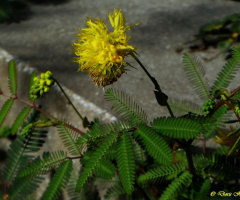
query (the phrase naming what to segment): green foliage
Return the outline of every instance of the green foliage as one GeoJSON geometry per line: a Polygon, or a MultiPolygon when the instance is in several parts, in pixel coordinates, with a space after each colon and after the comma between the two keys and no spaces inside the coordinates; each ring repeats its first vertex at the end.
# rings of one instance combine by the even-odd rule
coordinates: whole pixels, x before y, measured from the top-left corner
{"type": "Polygon", "coordinates": [[[186,100],[180,100],[172,98],[168,100],[168,102],[170,106],[174,112],[175,115],[179,115],[189,113],[194,113],[199,115],[203,114],[201,106],[200,106],[197,104],[193,102],[186,100]]]}
{"type": "MultiPolygon", "coordinates": [[[[218,76],[211,89],[208,85],[203,65],[195,58],[187,54],[183,58],[186,72],[200,99],[206,101],[201,109],[202,101],[198,104],[187,101],[170,100],[167,104],[166,97],[159,90],[157,82],[153,77],[156,93],[161,94],[157,101],[162,101],[167,108],[172,107],[181,111],[181,115],[177,116],[170,112],[171,117],[159,116],[148,123],[147,117],[143,110],[132,100],[122,92],[114,89],[107,90],[105,96],[108,101],[114,101],[113,110],[124,119],[102,125],[98,118],[88,124],[84,133],[68,123],[57,119],[36,105],[36,99],[29,96],[29,103],[17,96],[17,79],[15,66],[12,60],[9,65],[9,84],[11,92],[10,98],[4,104],[0,112],[0,125],[2,125],[12,106],[14,100],[19,100],[27,105],[15,119],[11,128],[7,126],[1,127],[0,132],[1,137],[17,134],[18,129],[20,134],[11,144],[0,181],[6,188],[0,190],[0,198],[7,194],[10,199],[30,199],[41,183],[44,175],[48,174],[51,170],[55,172],[41,197],[43,199],[58,199],[66,188],[68,195],[67,199],[98,199],[102,198],[109,199],[169,199],[207,199],[211,191],[233,191],[237,189],[232,183],[238,182],[240,178],[239,141],[240,141],[238,124],[229,132],[220,130],[232,123],[240,122],[237,110],[240,96],[240,86],[231,93],[225,90],[239,67],[239,48],[235,48],[233,58],[224,67],[218,76]],[[41,150],[47,139],[48,130],[43,129],[50,126],[56,126],[65,149],[51,152],[41,150]],[[216,135],[216,131],[227,133],[217,137],[222,147],[210,151],[205,145],[206,141],[216,135]],[[49,118],[42,118],[40,112],[44,113],[49,118]],[[35,109],[28,117],[31,108],[35,109]]],[[[29,88],[31,92],[35,81],[39,82],[37,87],[41,89],[40,84],[51,86],[56,80],[54,79],[48,83],[35,79],[37,74],[33,73],[30,78],[29,88]]],[[[40,78],[46,78],[50,73],[45,73],[40,78]]],[[[0,91],[0,95],[5,95],[4,91],[0,91]]],[[[80,117],[83,122],[87,117],[80,117]]],[[[56,145],[55,141],[50,145],[56,145]]]]}
{"type": "Polygon", "coordinates": [[[131,194],[133,192],[134,188],[135,170],[134,155],[131,143],[131,140],[128,134],[126,133],[124,133],[120,138],[118,142],[117,151],[117,162],[119,173],[121,180],[123,186],[125,190],[128,194],[131,194]]]}
{"type": "Polygon", "coordinates": [[[12,126],[12,131],[11,129],[12,134],[16,134],[18,129],[23,122],[24,120],[27,116],[31,109],[31,108],[32,107],[28,106],[24,108],[23,109],[19,114],[15,120],[12,126]]]}
{"type": "Polygon", "coordinates": [[[71,129],[70,129],[63,125],[65,124],[61,124],[58,126],[58,130],[61,138],[62,138],[64,145],[68,148],[69,152],[73,155],[78,155],[80,154],[80,150],[77,145],[76,142],[76,141],[78,137],[78,133],[75,132],[71,129]]]}
{"type": "Polygon", "coordinates": [[[190,80],[190,81],[198,95],[202,100],[206,100],[210,98],[209,90],[209,86],[207,80],[205,76],[205,71],[203,66],[201,62],[195,57],[191,56],[188,54],[184,54],[183,58],[183,62],[185,67],[184,69],[190,80]]]}
{"type": "Polygon", "coordinates": [[[142,175],[138,178],[138,182],[142,184],[147,184],[161,181],[169,175],[177,175],[182,172],[186,169],[186,166],[182,164],[171,164],[173,165],[163,166],[157,167],[150,170],[144,174],[142,175]]]}
{"type": "Polygon", "coordinates": [[[151,124],[155,131],[160,134],[167,137],[178,139],[186,139],[186,140],[190,139],[194,139],[198,137],[202,131],[202,127],[201,124],[197,123],[196,121],[192,121],[184,118],[176,118],[168,117],[170,118],[162,117],[160,118],[156,118],[151,124]]]}
{"type": "Polygon", "coordinates": [[[154,130],[146,126],[146,125],[141,124],[137,126],[137,131],[134,132],[134,136],[144,147],[149,154],[150,155],[160,163],[167,165],[171,164],[173,161],[173,156],[170,148],[164,139],[159,136],[154,130]]]}
{"type": "Polygon", "coordinates": [[[240,65],[240,47],[235,47],[234,49],[233,47],[232,54],[233,55],[232,57],[223,68],[219,74],[216,80],[211,88],[211,93],[214,94],[214,92],[218,90],[223,88],[227,88],[229,86],[230,82],[235,76],[237,70],[239,69],[240,65]]]}
{"type": "Polygon", "coordinates": [[[84,170],[81,174],[78,181],[76,188],[77,191],[81,191],[83,187],[86,183],[88,179],[92,174],[95,168],[103,158],[107,152],[110,147],[112,146],[116,139],[116,135],[109,135],[106,139],[97,149],[93,154],[90,161],[88,162],[84,168],[84,170]]]}
{"type": "Polygon", "coordinates": [[[13,103],[14,99],[12,98],[11,98],[7,100],[1,109],[0,114],[0,127],[4,121],[4,120],[6,117],[13,103]]]}
{"type": "Polygon", "coordinates": [[[67,183],[69,178],[71,174],[72,166],[72,160],[68,160],[63,162],[62,162],[58,168],[46,190],[42,198],[44,200],[48,200],[57,199],[61,193],[63,189],[67,183]]]}
{"type": "Polygon", "coordinates": [[[9,62],[9,66],[8,70],[9,68],[8,74],[9,72],[9,88],[12,94],[15,95],[16,95],[17,91],[17,76],[15,62],[16,61],[12,60],[9,62]]]}
{"type": "Polygon", "coordinates": [[[107,190],[106,194],[104,196],[105,199],[110,199],[115,197],[115,198],[124,194],[125,194],[125,191],[123,187],[119,184],[115,185],[107,190]]]}
{"type": "Polygon", "coordinates": [[[210,179],[206,179],[202,184],[201,188],[200,189],[196,194],[195,196],[195,200],[199,200],[206,199],[208,198],[211,191],[210,190],[211,186],[211,182],[210,179]]]}
{"type": "Polygon", "coordinates": [[[26,156],[25,158],[23,155],[25,149],[24,140],[22,137],[18,136],[16,140],[12,143],[9,150],[8,151],[8,155],[9,155],[6,161],[6,164],[3,172],[4,180],[5,182],[9,182],[13,179],[17,172],[19,167],[20,162],[23,158],[25,160],[26,156]]]}
{"type": "Polygon", "coordinates": [[[42,174],[47,172],[53,167],[57,165],[61,162],[65,160],[67,157],[66,152],[62,151],[58,151],[52,153],[46,152],[44,153],[42,159],[39,157],[38,157],[27,166],[19,172],[18,176],[20,177],[37,175],[38,174],[42,174]]]}
{"type": "Polygon", "coordinates": [[[11,200],[24,200],[32,194],[39,186],[39,185],[42,181],[42,179],[38,178],[37,178],[30,180],[27,178],[16,178],[11,185],[9,189],[9,193],[11,194],[11,200]]]}
{"type": "Polygon", "coordinates": [[[115,101],[114,105],[112,107],[118,115],[122,116],[125,120],[130,120],[135,123],[144,122],[142,123],[147,123],[147,117],[143,110],[133,101],[131,101],[131,99],[122,92],[118,92],[118,91],[112,88],[110,89],[108,89],[105,94],[105,97],[107,101],[115,101]]]}
{"type": "Polygon", "coordinates": [[[188,186],[191,182],[192,176],[193,175],[188,172],[189,171],[185,171],[177,178],[171,182],[164,192],[160,198],[162,200],[170,200],[172,199],[180,193],[181,193],[183,188],[188,186]]]}

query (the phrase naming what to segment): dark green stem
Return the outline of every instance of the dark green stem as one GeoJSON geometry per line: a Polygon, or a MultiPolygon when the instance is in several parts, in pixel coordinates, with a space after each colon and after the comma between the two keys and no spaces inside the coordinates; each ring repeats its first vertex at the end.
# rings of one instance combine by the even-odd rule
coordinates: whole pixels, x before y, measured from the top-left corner
{"type": "MultiPolygon", "coordinates": [[[[133,52],[132,54],[131,52],[131,55],[138,63],[150,79],[153,83],[158,93],[159,91],[160,97],[164,97],[163,104],[158,102],[161,106],[162,105],[167,106],[167,108],[172,118],[173,116],[174,118],[174,115],[167,101],[167,96],[162,92],[160,87],[158,83],[155,78],[150,75],[150,74],[140,61],[133,52]]],[[[155,94],[156,96],[156,93],[155,94]]]]}
{"type": "Polygon", "coordinates": [[[55,79],[54,80],[64,95],[67,99],[69,103],[73,108],[77,114],[81,119],[83,122],[83,118],[76,108],[71,101],[67,95],[64,90],[61,86],[59,82],[55,79]]]}

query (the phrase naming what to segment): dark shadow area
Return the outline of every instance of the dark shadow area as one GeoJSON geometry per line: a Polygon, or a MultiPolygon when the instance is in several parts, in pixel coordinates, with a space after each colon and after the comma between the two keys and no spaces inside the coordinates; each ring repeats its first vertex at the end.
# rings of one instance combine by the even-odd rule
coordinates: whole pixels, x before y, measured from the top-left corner
{"type": "Polygon", "coordinates": [[[0,162],[4,162],[6,160],[7,156],[7,155],[6,151],[2,150],[1,148],[0,151],[0,162]]]}
{"type": "Polygon", "coordinates": [[[69,0],[28,0],[29,2],[40,5],[58,5],[63,4],[69,2],[69,0]]]}
{"type": "Polygon", "coordinates": [[[5,23],[20,23],[22,21],[29,19],[29,18],[32,14],[32,13],[28,4],[22,1],[12,1],[11,0],[10,5],[12,9],[12,13],[9,16],[9,18],[5,20],[5,23]]]}

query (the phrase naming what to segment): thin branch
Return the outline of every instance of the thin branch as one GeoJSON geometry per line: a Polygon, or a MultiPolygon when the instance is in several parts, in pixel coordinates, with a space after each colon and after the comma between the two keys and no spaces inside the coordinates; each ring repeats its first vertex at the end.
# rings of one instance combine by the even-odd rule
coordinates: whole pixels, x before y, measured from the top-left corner
{"type": "MultiPolygon", "coordinates": [[[[54,120],[55,121],[59,121],[59,120],[50,114],[40,108],[35,105],[35,103],[31,103],[26,101],[15,95],[15,96],[8,94],[6,94],[2,92],[1,91],[0,95],[8,96],[9,97],[19,101],[27,105],[28,105],[33,108],[39,111],[45,115],[50,119],[54,120]]],[[[69,124],[68,124],[64,122],[61,122],[65,124],[64,125],[73,130],[81,135],[84,135],[84,133],[78,129],[69,124]]]]}

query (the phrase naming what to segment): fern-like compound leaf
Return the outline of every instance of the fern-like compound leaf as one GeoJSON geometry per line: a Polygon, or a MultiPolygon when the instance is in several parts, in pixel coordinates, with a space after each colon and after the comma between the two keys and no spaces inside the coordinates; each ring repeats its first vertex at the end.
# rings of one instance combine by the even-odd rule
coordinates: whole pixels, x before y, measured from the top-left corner
{"type": "Polygon", "coordinates": [[[141,124],[137,126],[137,130],[136,132],[135,130],[133,135],[137,140],[145,149],[148,153],[150,155],[159,162],[165,165],[168,165],[172,163],[173,161],[173,156],[172,152],[170,148],[164,139],[157,134],[154,130],[143,124],[141,124]]]}
{"type": "Polygon", "coordinates": [[[236,159],[230,156],[226,157],[225,155],[215,154],[214,154],[201,158],[204,160],[202,161],[205,165],[205,169],[203,170],[207,173],[212,174],[214,174],[220,181],[222,177],[225,177],[225,180],[239,179],[240,177],[240,170],[239,166],[235,164],[235,162],[239,162],[239,159],[235,160],[236,159]]]}
{"type": "Polygon", "coordinates": [[[12,126],[12,130],[11,130],[13,135],[16,134],[19,127],[23,122],[24,120],[27,116],[31,109],[31,108],[32,107],[28,106],[24,108],[23,109],[19,114],[15,120],[12,126]]]}
{"type": "Polygon", "coordinates": [[[17,76],[15,62],[16,61],[12,60],[9,63],[8,71],[9,79],[9,88],[12,94],[15,95],[16,95],[17,91],[17,76]]]}
{"type": "Polygon", "coordinates": [[[183,58],[183,62],[185,67],[184,69],[186,72],[188,76],[193,87],[200,98],[205,101],[210,98],[209,90],[210,88],[207,80],[205,74],[205,70],[203,64],[195,57],[188,54],[184,54],[183,58]]]}
{"type": "Polygon", "coordinates": [[[20,163],[21,163],[21,160],[23,160],[26,162],[27,157],[24,157],[23,154],[25,149],[24,140],[21,136],[17,136],[16,140],[12,143],[9,150],[8,151],[8,156],[7,158],[5,167],[3,171],[4,180],[5,182],[9,182],[15,177],[17,172],[18,172],[20,163]]]}
{"type": "Polygon", "coordinates": [[[137,181],[142,184],[148,184],[157,182],[161,180],[165,177],[169,175],[173,175],[173,174],[177,175],[182,172],[186,169],[186,166],[182,164],[171,164],[173,165],[166,166],[162,166],[152,169],[151,169],[147,172],[139,177],[137,181]]]}
{"type": "Polygon", "coordinates": [[[126,133],[124,133],[120,138],[118,141],[117,146],[117,162],[119,174],[122,184],[127,194],[131,194],[132,193],[134,189],[135,173],[135,168],[134,155],[131,141],[130,136],[126,133]]]}
{"type": "Polygon", "coordinates": [[[0,112],[0,126],[1,126],[5,119],[14,101],[14,100],[15,99],[11,98],[9,99],[8,99],[2,107],[1,111],[0,112]]]}
{"type": "Polygon", "coordinates": [[[86,200],[88,199],[84,198],[85,197],[83,191],[81,192],[80,193],[75,191],[76,186],[77,182],[77,176],[75,170],[72,170],[71,173],[71,175],[68,182],[66,186],[66,190],[68,194],[69,199],[72,200],[86,200]]]}
{"type": "Polygon", "coordinates": [[[71,130],[64,125],[65,124],[60,124],[58,127],[58,131],[60,135],[60,136],[62,139],[64,144],[72,155],[79,155],[81,154],[80,149],[77,145],[76,143],[77,137],[78,139],[79,134],[75,132],[71,129],[71,130]]]}
{"type": "Polygon", "coordinates": [[[91,159],[86,165],[83,170],[83,171],[80,176],[78,182],[76,186],[76,191],[81,191],[83,187],[86,183],[88,179],[92,174],[96,167],[101,161],[102,160],[109,149],[117,139],[117,135],[115,134],[113,134],[108,136],[96,150],[91,157],[91,159]]]}
{"type": "Polygon", "coordinates": [[[126,192],[122,186],[123,185],[117,184],[111,187],[107,190],[105,195],[104,196],[105,199],[112,199],[120,196],[121,195],[125,194],[126,192]]]}
{"type": "Polygon", "coordinates": [[[71,174],[72,166],[72,160],[68,160],[63,162],[62,162],[58,168],[47,188],[41,199],[44,200],[49,200],[56,199],[59,197],[68,181],[71,174]]]}
{"type": "Polygon", "coordinates": [[[87,144],[90,143],[97,141],[102,138],[114,132],[115,133],[117,134],[118,132],[126,130],[130,130],[132,126],[132,123],[127,121],[115,121],[115,122],[103,125],[104,126],[94,126],[85,134],[78,138],[77,142],[75,143],[78,145],[82,148],[87,144]]]}
{"type": "Polygon", "coordinates": [[[211,181],[210,179],[206,179],[203,183],[200,189],[196,194],[194,199],[197,200],[207,199],[208,198],[211,191],[210,192],[211,185],[211,181]]]}
{"type": "MultiPolygon", "coordinates": [[[[34,127],[25,139],[26,148],[25,149],[25,153],[30,153],[37,152],[43,145],[45,143],[48,131],[40,129],[38,130],[37,131],[34,127]]],[[[27,120],[23,122],[22,126],[22,130],[20,130],[21,134],[24,129],[24,127],[28,126],[28,125],[33,123],[39,120],[40,115],[40,111],[34,109],[32,113],[31,112],[28,118],[27,116],[27,120]]]]}
{"type": "Polygon", "coordinates": [[[190,113],[194,113],[200,115],[202,115],[203,114],[202,109],[201,105],[200,107],[199,105],[187,100],[182,100],[174,99],[170,98],[172,99],[168,99],[168,103],[171,108],[174,112],[175,115],[180,115],[190,113]]]}
{"type": "Polygon", "coordinates": [[[230,83],[230,82],[235,76],[237,70],[239,69],[240,65],[240,47],[234,47],[232,50],[233,57],[232,55],[232,57],[223,68],[219,74],[211,89],[211,93],[214,94],[215,91],[220,89],[227,88],[230,83]]]}
{"type": "Polygon", "coordinates": [[[67,157],[66,152],[61,151],[57,151],[57,152],[50,153],[46,152],[43,156],[42,159],[38,157],[27,166],[19,172],[18,177],[31,176],[29,177],[44,173],[48,172],[51,168],[59,164],[60,162],[64,161],[67,157]]]}
{"type": "Polygon", "coordinates": [[[211,118],[204,120],[208,123],[205,124],[204,138],[207,139],[211,138],[216,132],[217,127],[218,128],[221,128],[223,125],[222,121],[227,119],[226,113],[228,109],[229,108],[225,105],[223,105],[215,111],[211,117],[211,118]]]}
{"type": "Polygon", "coordinates": [[[155,131],[158,133],[167,137],[178,139],[186,139],[186,140],[190,139],[194,139],[199,136],[202,131],[202,127],[201,124],[200,124],[195,121],[183,118],[177,118],[171,117],[165,118],[167,117],[163,117],[159,118],[156,118],[151,124],[155,131]]]}
{"type": "Polygon", "coordinates": [[[180,194],[183,188],[184,188],[191,183],[192,179],[192,174],[191,174],[187,171],[185,171],[177,178],[170,183],[160,198],[162,200],[169,200],[174,199],[174,197],[178,196],[179,192],[180,194]]]}
{"type": "Polygon", "coordinates": [[[115,110],[115,112],[126,120],[130,120],[136,123],[147,123],[147,117],[143,110],[133,101],[126,95],[122,92],[120,92],[112,88],[111,88],[107,90],[105,94],[105,97],[107,101],[115,101],[114,105],[111,108],[115,110]]]}
{"type": "MultiPolygon", "coordinates": [[[[115,172],[115,168],[113,164],[110,160],[105,159],[101,159],[103,160],[97,164],[94,171],[94,174],[99,177],[106,179],[110,179],[114,176],[115,172]]],[[[92,159],[93,151],[88,151],[83,155],[85,156],[81,159],[81,163],[84,165],[85,165],[92,159]]],[[[107,158],[107,155],[106,156],[107,158]]]]}
{"type": "Polygon", "coordinates": [[[43,178],[40,178],[38,177],[33,179],[25,178],[18,178],[14,179],[14,180],[11,184],[9,188],[9,199],[14,200],[19,200],[32,199],[31,196],[34,191],[39,187],[39,184],[41,184],[43,178]]]}

